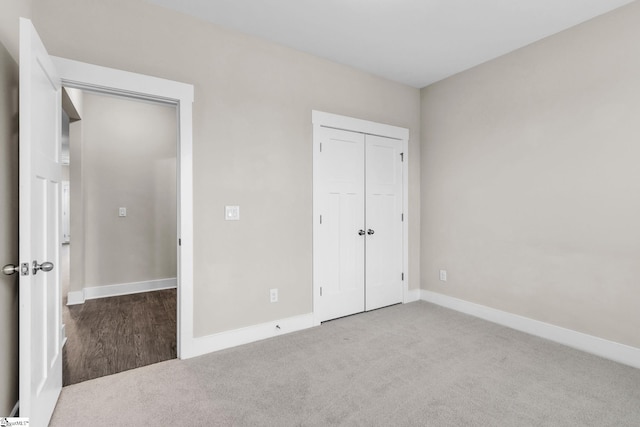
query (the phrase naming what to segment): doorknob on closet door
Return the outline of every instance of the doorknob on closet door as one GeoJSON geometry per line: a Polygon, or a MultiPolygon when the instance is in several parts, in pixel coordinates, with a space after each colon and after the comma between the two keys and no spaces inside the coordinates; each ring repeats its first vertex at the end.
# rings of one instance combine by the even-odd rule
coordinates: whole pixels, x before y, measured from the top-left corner
{"type": "Polygon", "coordinates": [[[374,230],[370,229],[368,229],[367,232],[368,235],[373,235],[375,233],[374,230]]]}
{"type": "Polygon", "coordinates": [[[361,229],[358,231],[358,235],[363,236],[365,233],[365,231],[361,229]]]}

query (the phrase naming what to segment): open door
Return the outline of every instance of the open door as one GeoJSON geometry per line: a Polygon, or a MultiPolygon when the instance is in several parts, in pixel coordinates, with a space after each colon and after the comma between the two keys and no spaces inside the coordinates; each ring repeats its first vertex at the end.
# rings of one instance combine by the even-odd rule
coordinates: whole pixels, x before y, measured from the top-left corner
{"type": "Polygon", "coordinates": [[[52,62],[31,21],[21,17],[20,24],[20,205],[20,263],[19,320],[20,324],[19,341],[19,379],[20,417],[29,417],[31,426],[47,426],[62,388],[62,341],[61,302],[59,265],[61,176],[60,153],[61,84],[52,62]]]}

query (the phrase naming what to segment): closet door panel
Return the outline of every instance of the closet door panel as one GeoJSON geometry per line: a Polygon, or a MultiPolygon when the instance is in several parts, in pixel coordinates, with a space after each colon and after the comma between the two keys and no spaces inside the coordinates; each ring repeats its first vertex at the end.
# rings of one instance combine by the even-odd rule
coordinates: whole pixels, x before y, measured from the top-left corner
{"type": "Polygon", "coordinates": [[[313,298],[318,298],[317,313],[321,321],[344,316],[364,311],[364,252],[365,236],[358,234],[359,230],[364,229],[364,135],[357,133],[326,128],[320,128],[318,132],[319,141],[314,173],[316,206],[313,207],[319,224],[315,227],[314,246],[316,262],[314,266],[314,280],[321,290],[313,298]]]}
{"type": "Polygon", "coordinates": [[[366,135],[366,217],[367,233],[365,269],[366,293],[366,311],[402,302],[402,191],[402,181],[401,145],[399,141],[393,139],[366,135]]]}

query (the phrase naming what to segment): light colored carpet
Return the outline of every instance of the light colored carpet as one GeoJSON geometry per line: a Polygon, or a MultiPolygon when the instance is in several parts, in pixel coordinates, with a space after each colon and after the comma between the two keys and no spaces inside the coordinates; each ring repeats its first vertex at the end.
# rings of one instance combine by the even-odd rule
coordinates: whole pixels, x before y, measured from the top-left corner
{"type": "Polygon", "coordinates": [[[175,425],[198,426],[332,426],[640,426],[640,371],[516,331],[424,302],[417,302],[387,308],[326,323],[319,327],[187,360],[173,360],[65,387],[53,417],[51,426],[175,425]]]}

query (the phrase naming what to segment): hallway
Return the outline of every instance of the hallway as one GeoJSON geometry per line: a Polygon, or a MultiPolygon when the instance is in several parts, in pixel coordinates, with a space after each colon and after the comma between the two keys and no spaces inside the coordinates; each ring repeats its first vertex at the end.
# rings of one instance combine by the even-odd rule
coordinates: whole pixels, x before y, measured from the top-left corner
{"type": "Polygon", "coordinates": [[[63,349],[63,385],[65,386],[167,360],[176,358],[176,289],[171,289],[105,298],[88,300],[83,304],[67,306],[68,278],[68,259],[69,245],[63,245],[61,252],[61,270],[63,281],[63,318],[67,339],[63,349]]]}

